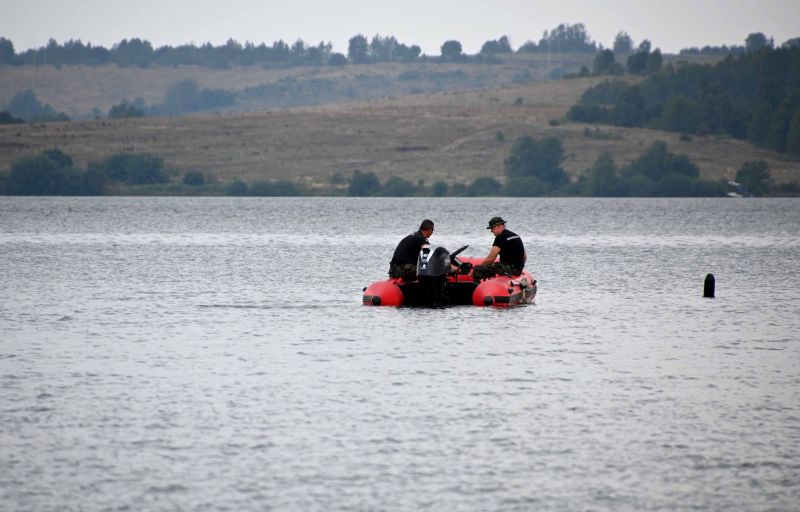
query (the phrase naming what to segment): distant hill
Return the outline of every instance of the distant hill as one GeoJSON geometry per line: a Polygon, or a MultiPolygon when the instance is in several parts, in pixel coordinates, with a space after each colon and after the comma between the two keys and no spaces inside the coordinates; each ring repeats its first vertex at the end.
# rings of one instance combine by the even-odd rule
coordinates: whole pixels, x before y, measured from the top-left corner
{"type": "MultiPolygon", "coordinates": [[[[305,66],[267,69],[256,66],[222,69],[189,66],[119,67],[113,65],[91,66],[5,66],[0,73],[0,109],[20,93],[30,89],[41,102],[67,114],[72,119],[93,119],[98,115],[105,117],[111,108],[125,100],[132,102],[139,97],[149,108],[166,102],[169,90],[182,81],[191,80],[199,90],[208,89],[231,92],[235,101],[232,105],[212,110],[223,112],[254,112],[268,109],[360,101],[437,92],[473,90],[498,86],[524,85],[573,73],[579,73],[582,67],[591,69],[595,53],[518,53],[487,57],[483,62],[451,62],[422,61],[411,63],[348,64],[341,66],[305,66]]],[[[716,62],[721,56],[691,55],[687,56],[665,56],[665,61],[716,62]]]]}
{"type": "MultiPolygon", "coordinates": [[[[503,181],[503,160],[507,158],[513,141],[526,133],[535,137],[551,135],[562,139],[566,154],[565,169],[574,178],[587,169],[601,152],[609,152],[619,165],[637,158],[654,140],[665,140],[673,152],[687,154],[699,167],[702,176],[709,179],[732,178],[745,161],[765,160],[774,179],[781,181],[800,180],[800,163],[729,137],[708,136],[682,137],[678,134],[643,128],[603,127],[565,121],[566,113],[587,89],[606,78],[587,78],[541,81],[525,85],[489,86],[478,90],[434,92],[359,102],[355,100],[318,106],[253,112],[190,116],[4,125],[0,126],[0,170],[7,170],[16,159],[56,147],[73,157],[78,166],[121,152],[146,152],[162,157],[168,167],[180,172],[198,170],[227,182],[236,177],[249,181],[289,178],[310,187],[328,185],[335,174],[349,177],[355,170],[372,171],[382,179],[398,176],[411,181],[467,183],[481,176],[494,176],[503,181]]],[[[143,90],[145,82],[167,88],[172,79],[189,70],[139,70],[75,69],[48,70],[72,79],[49,83],[50,95],[42,98],[61,109],[60,98],[72,98],[83,107],[115,102],[102,92],[130,81],[131,90],[143,90]]],[[[197,71],[196,80],[209,86],[258,84],[273,70],[250,73],[197,71]]],[[[378,73],[372,66],[351,66],[339,71],[346,80],[356,80],[356,74],[378,73]]],[[[398,74],[409,70],[396,63],[379,68],[398,74]]],[[[502,73],[504,65],[485,66],[502,73]]],[[[2,72],[3,90],[10,79],[2,72]]],[[[305,69],[308,77],[314,70],[305,69]]]]}

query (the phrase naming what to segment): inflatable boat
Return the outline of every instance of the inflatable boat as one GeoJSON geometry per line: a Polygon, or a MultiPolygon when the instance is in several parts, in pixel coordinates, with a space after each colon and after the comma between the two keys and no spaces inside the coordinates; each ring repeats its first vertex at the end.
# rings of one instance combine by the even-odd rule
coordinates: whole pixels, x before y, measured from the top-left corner
{"type": "Polygon", "coordinates": [[[431,245],[423,247],[419,254],[415,279],[390,278],[386,280],[376,282],[363,289],[363,305],[372,306],[412,306],[435,307],[462,305],[488,306],[502,308],[531,303],[536,295],[537,283],[527,271],[523,270],[519,276],[496,275],[476,282],[473,273],[474,267],[481,262],[482,258],[461,258],[457,256],[469,246],[464,246],[451,254],[442,246],[431,245]]]}

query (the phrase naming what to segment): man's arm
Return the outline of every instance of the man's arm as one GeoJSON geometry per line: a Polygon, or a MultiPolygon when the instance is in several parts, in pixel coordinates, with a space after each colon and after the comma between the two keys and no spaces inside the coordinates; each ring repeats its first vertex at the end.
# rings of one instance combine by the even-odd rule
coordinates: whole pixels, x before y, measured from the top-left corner
{"type": "Polygon", "coordinates": [[[492,246],[492,247],[489,253],[484,259],[481,263],[483,265],[491,263],[495,261],[500,252],[500,248],[496,246],[492,246]]]}

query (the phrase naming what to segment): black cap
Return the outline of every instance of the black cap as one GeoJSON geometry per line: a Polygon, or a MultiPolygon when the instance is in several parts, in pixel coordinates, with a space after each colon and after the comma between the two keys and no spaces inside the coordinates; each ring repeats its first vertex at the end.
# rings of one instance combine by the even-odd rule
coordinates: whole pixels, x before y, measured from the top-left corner
{"type": "Polygon", "coordinates": [[[487,228],[485,229],[492,229],[494,226],[499,225],[506,225],[506,221],[501,217],[497,216],[491,219],[487,228]]]}

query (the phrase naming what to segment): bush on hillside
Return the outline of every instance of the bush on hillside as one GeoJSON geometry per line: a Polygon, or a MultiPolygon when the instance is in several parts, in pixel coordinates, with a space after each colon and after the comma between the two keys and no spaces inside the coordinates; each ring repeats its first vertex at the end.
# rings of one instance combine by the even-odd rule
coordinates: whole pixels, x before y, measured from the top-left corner
{"type": "Polygon", "coordinates": [[[440,180],[433,183],[431,191],[434,197],[443,197],[447,195],[448,191],[448,187],[447,183],[442,180],[440,180]]]}
{"type": "Polygon", "coordinates": [[[238,178],[236,178],[225,187],[225,194],[229,196],[243,196],[247,195],[248,191],[248,187],[246,183],[238,178]]]}
{"type": "Polygon", "coordinates": [[[45,150],[36,156],[19,159],[12,165],[10,174],[3,180],[4,193],[12,195],[101,195],[104,190],[104,175],[93,170],[81,171],[74,167],[72,158],[57,149],[45,150]]]}
{"type": "Polygon", "coordinates": [[[248,194],[252,196],[297,196],[302,195],[298,186],[294,183],[288,180],[282,179],[284,180],[270,181],[257,181],[248,186],[248,194]]]}
{"type": "Polygon", "coordinates": [[[466,195],[471,196],[487,196],[498,195],[502,188],[502,184],[496,179],[492,177],[487,177],[480,177],[473,181],[466,189],[466,195]]]}
{"type": "Polygon", "coordinates": [[[724,196],[727,191],[725,186],[720,182],[707,181],[698,179],[699,171],[686,155],[675,155],[668,151],[665,142],[656,142],[641,156],[622,169],[617,166],[610,154],[604,153],[598,156],[591,168],[586,171],[578,182],[582,194],[594,197],[650,197],[654,196],[667,197],[713,197],[724,196]]]}
{"type": "Polygon", "coordinates": [[[767,190],[770,179],[770,174],[767,163],[759,160],[760,161],[752,161],[744,163],[741,168],[737,171],[736,177],[736,181],[745,187],[747,193],[756,196],[762,196],[767,190]]]}
{"type": "Polygon", "coordinates": [[[132,185],[167,183],[169,178],[163,167],[163,159],[154,155],[143,153],[119,153],[111,156],[98,163],[91,163],[89,168],[102,172],[109,179],[132,185]]]}
{"type": "Polygon", "coordinates": [[[380,192],[380,196],[395,197],[403,197],[412,195],[417,192],[417,187],[411,182],[405,179],[394,176],[391,176],[383,185],[380,192]]]}
{"type": "Polygon", "coordinates": [[[370,171],[363,173],[359,170],[355,170],[353,174],[348,187],[347,196],[370,196],[378,194],[381,189],[381,183],[375,174],[370,171]]]}
{"type": "Polygon", "coordinates": [[[184,185],[197,186],[201,186],[206,184],[206,179],[203,173],[198,171],[189,171],[184,174],[183,181],[184,185]]]}
{"type": "Polygon", "coordinates": [[[516,141],[511,149],[509,157],[504,161],[505,173],[509,178],[536,177],[553,189],[570,182],[561,165],[564,159],[564,153],[560,140],[553,137],[546,137],[538,141],[529,136],[523,136],[516,141]]]}

